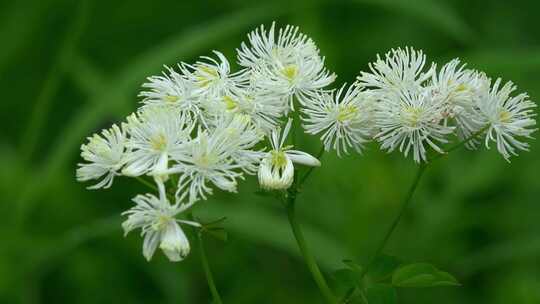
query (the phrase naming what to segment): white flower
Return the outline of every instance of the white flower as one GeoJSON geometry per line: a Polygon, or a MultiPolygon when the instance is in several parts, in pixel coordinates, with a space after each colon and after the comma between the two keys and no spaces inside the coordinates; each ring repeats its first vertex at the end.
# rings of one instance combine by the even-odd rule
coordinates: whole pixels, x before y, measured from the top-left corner
{"type": "Polygon", "coordinates": [[[201,198],[206,199],[208,194],[212,194],[212,189],[208,182],[225,191],[232,192],[236,192],[237,183],[236,179],[242,177],[242,172],[237,172],[246,165],[237,163],[235,157],[242,148],[246,148],[260,140],[257,138],[249,138],[241,136],[237,134],[238,130],[233,130],[230,128],[219,125],[214,130],[199,130],[198,135],[194,140],[190,142],[182,152],[174,154],[173,157],[177,164],[167,172],[173,174],[179,173],[178,189],[176,194],[178,203],[188,198],[188,204],[192,204],[201,198]]]}
{"type": "Polygon", "coordinates": [[[114,124],[111,129],[106,129],[101,132],[101,135],[96,134],[88,138],[88,143],[81,146],[81,155],[83,159],[90,163],[80,163],[76,173],[78,181],[86,181],[100,178],[106,176],[97,184],[87,188],[89,189],[108,188],[112,185],[114,176],[118,175],[121,168],[124,164],[126,151],[125,146],[126,139],[124,130],[114,124]]]}
{"type": "Polygon", "coordinates": [[[321,164],[318,159],[304,152],[296,150],[290,150],[293,146],[283,146],[291,127],[292,121],[293,120],[289,119],[280,138],[280,130],[274,130],[271,135],[270,141],[272,148],[272,150],[266,153],[259,166],[258,177],[261,188],[268,190],[280,190],[287,189],[292,185],[294,178],[294,169],[293,162],[296,163],[308,166],[320,166],[321,164]]]}
{"type": "MultiPolygon", "coordinates": [[[[474,110],[476,106],[477,100],[489,90],[489,80],[484,73],[472,70],[464,69],[464,65],[460,65],[459,59],[454,59],[442,67],[439,73],[434,73],[431,81],[427,88],[433,98],[439,99],[443,103],[442,116],[446,123],[450,123],[455,125],[457,135],[460,140],[465,140],[481,129],[482,126],[478,120],[474,110]]],[[[477,141],[473,139],[466,144],[470,148],[474,148],[477,141]]]]}
{"type": "Polygon", "coordinates": [[[137,114],[133,114],[127,118],[126,130],[130,136],[127,142],[127,145],[131,151],[126,157],[127,163],[122,172],[126,175],[131,176],[139,176],[143,174],[161,175],[167,170],[169,159],[171,154],[181,150],[185,143],[189,140],[189,136],[193,128],[193,123],[189,115],[177,108],[165,107],[147,107],[141,109],[137,114]]]}
{"type": "Polygon", "coordinates": [[[211,111],[215,116],[219,117],[225,115],[233,116],[240,115],[245,115],[249,117],[253,124],[259,128],[263,133],[268,133],[278,125],[279,118],[283,116],[286,111],[286,105],[281,97],[270,94],[266,94],[261,90],[255,90],[251,88],[238,90],[222,97],[221,102],[215,103],[211,111]]]}
{"type": "Polygon", "coordinates": [[[221,53],[217,51],[212,51],[218,58],[217,60],[210,57],[200,57],[206,61],[198,61],[192,65],[184,63],[181,64],[182,71],[186,78],[196,86],[195,92],[203,102],[207,102],[207,107],[212,107],[215,100],[220,98],[225,95],[228,95],[241,87],[246,81],[246,75],[244,70],[231,73],[230,65],[226,57],[221,53]]]}
{"type": "Polygon", "coordinates": [[[275,23],[274,22],[268,31],[263,26],[248,34],[249,44],[243,43],[238,51],[238,60],[240,65],[251,70],[251,85],[281,96],[292,106],[293,95],[300,99],[311,95],[335,81],[336,76],[324,67],[324,58],[320,57],[318,49],[312,39],[299,32],[298,28],[289,25],[279,31],[276,40],[275,33],[275,23]]]}
{"type": "Polygon", "coordinates": [[[175,262],[183,260],[190,253],[190,244],[179,223],[200,227],[200,224],[195,222],[176,219],[177,215],[186,209],[181,206],[171,206],[164,194],[160,194],[160,199],[150,193],[145,195],[138,195],[132,200],[137,205],[122,214],[129,216],[122,225],[126,235],[131,231],[136,229],[141,228],[144,239],[143,246],[143,254],[146,259],[150,261],[158,245],[170,261],[175,262]]]}
{"type": "Polygon", "coordinates": [[[425,82],[431,77],[435,69],[433,64],[426,72],[425,67],[426,57],[421,50],[417,51],[412,48],[407,48],[403,49],[400,48],[392,50],[386,54],[384,61],[378,54],[376,62],[368,64],[372,73],[362,72],[358,78],[358,80],[361,86],[372,88],[379,93],[383,94],[400,92],[404,90],[420,90],[425,82]]]}
{"type": "Polygon", "coordinates": [[[483,119],[484,125],[488,126],[487,133],[485,140],[485,144],[489,149],[489,142],[494,140],[497,144],[497,149],[508,162],[511,155],[517,155],[517,150],[528,151],[528,143],[518,140],[518,137],[532,138],[531,134],[538,129],[533,128],[536,124],[534,107],[536,107],[535,103],[531,101],[526,93],[522,93],[516,96],[509,96],[516,90],[516,86],[511,82],[507,82],[504,86],[500,87],[502,79],[498,78],[495,82],[489,92],[480,98],[478,105],[478,109],[479,113],[483,119]]]}
{"type": "Polygon", "coordinates": [[[171,68],[166,67],[167,72],[163,72],[161,76],[152,76],[147,78],[148,82],[143,84],[143,88],[147,88],[147,91],[142,91],[139,96],[144,97],[142,102],[147,106],[167,106],[176,107],[183,111],[188,111],[200,118],[202,112],[200,100],[195,94],[195,85],[184,76],[180,74],[171,68]]]}
{"type": "Polygon", "coordinates": [[[411,91],[407,90],[403,90],[397,94],[384,94],[377,104],[377,109],[375,115],[375,123],[380,132],[374,137],[381,143],[381,149],[386,149],[390,152],[397,148],[407,156],[411,151],[415,162],[426,161],[426,144],[439,153],[445,153],[437,146],[436,142],[447,143],[446,136],[452,133],[454,128],[441,124],[442,119],[441,115],[443,104],[438,100],[433,98],[428,92],[415,90],[411,91]]]}
{"type": "Polygon", "coordinates": [[[305,122],[303,126],[308,134],[317,134],[322,133],[321,138],[327,151],[332,148],[336,150],[339,156],[343,152],[348,153],[348,146],[361,153],[362,145],[369,140],[373,129],[372,123],[373,113],[374,99],[369,91],[363,91],[358,86],[352,85],[345,92],[345,84],[339,90],[321,94],[318,98],[314,98],[303,104],[302,112],[306,115],[301,118],[305,122]]]}

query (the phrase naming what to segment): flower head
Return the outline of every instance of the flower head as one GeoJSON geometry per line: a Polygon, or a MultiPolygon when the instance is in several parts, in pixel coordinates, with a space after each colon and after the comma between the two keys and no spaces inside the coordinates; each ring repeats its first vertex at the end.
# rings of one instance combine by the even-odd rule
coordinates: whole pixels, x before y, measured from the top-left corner
{"type": "Polygon", "coordinates": [[[109,129],[103,130],[100,135],[96,134],[88,138],[88,143],[81,146],[81,157],[89,163],[78,163],[77,176],[77,181],[86,181],[105,177],[97,184],[89,187],[89,189],[108,188],[112,185],[114,176],[118,175],[120,170],[125,163],[126,149],[126,142],[125,131],[116,125],[109,129]]]}
{"type": "Polygon", "coordinates": [[[126,234],[135,229],[141,228],[144,239],[143,246],[143,254],[146,259],[150,261],[158,246],[159,246],[170,261],[176,262],[184,259],[190,253],[190,244],[179,224],[181,223],[199,227],[201,225],[195,222],[176,219],[176,215],[186,210],[176,205],[170,205],[164,194],[160,194],[160,198],[150,194],[145,195],[137,195],[132,201],[137,205],[122,214],[129,217],[122,225],[126,234]]]}
{"type": "Polygon", "coordinates": [[[379,130],[375,137],[381,144],[381,149],[386,149],[390,152],[397,148],[407,156],[411,152],[415,162],[426,161],[426,145],[438,152],[443,153],[442,149],[438,147],[437,142],[442,143],[447,143],[446,135],[453,133],[454,128],[440,123],[442,122],[441,113],[443,104],[436,99],[434,99],[425,91],[412,91],[404,90],[396,94],[384,94],[377,104],[376,112],[374,116],[376,125],[379,130]]]}
{"type": "Polygon", "coordinates": [[[425,65],[426,57],[421,50],[416,51],[412,48],[407,48],[403,49],[399,48],[386,53],[384,60],[378,55],[376,62],[368,64],[372,73],[365,72],[361,72],[358,80],[361,86],[371,88],[381,94],[401,92],[403,89],[412,90],[420,90],[425,82],[430,78],[435,68],[433,64],[428,70],[425,70],[425,65]]]}
{"type": "Polygon", "coordinates": [[[258,162],[259,154],[249,149],[261,140],[261,134],[254,130],[246,116],[238,116],[234,118],[222,118],[214,128],[207,130],[199,130],[197,137],[188,144],[184,150],[173,155],[174,160],[178,163],[167,172],[173,174],[180,173],[177,195],[178,201],[183,201],[187,198],[188,204],[192,204],[201,198],[206,200],[206,195],[212,193],[211,185],[228,192],[236,192],[237,179],[242,177],[242,171],[249,172],[253,171],[254,162],[258,162]]]}
{"type": "Polygon", "coordinates": [[[489,91],[478,101],[478,110],[484,124],[488,126],[487,133],[485,140],[485,144],[489,149],[489,142],[493,141],[497,143],[497,149],[507,161],[511,155],[517,155],[517,150],[528,151],[529,144],[519,140],[519,137],[531,138],[531,134],[537,130],[534,126],[536,125],[534,108],[537,107],[535,103],[531,101],[525,92],[515,96],[510,96],[517,88],[512,82],[508,82],[501,87],[501,79],[499,78],[495,82],[489,91]]]}
{"type": "MultiPolygon", "coordinates": [[[[481,95],[484,95],[489,89],[489,80],[485,74],[474,70],[465,69],[458,59],[454,59],[443,66],[438,73],[433,73],[431,79],[426,88],[434,99],[438,99],[443,105],[441,114],[445,122],[455,126],[458,139],[465,140],[481,129],[482,126],[475,113],[476,104],[481,95]]],[[[467,147],[472,148],[476,146],[477,141],[474,139],[467,142],[467,147]]]]}
{"type": "Polygon", "coordinates": [[[327,93],[320,94],[319,98],[313,99],[309,102],[305,102],[302,111],[305,115],[302,118],[304,122],[304,127],[307,133],[312,134],[318,134],[322,133],[321,138],[327,151],[332,148],[336,150],[339,156],[343,152],[348,153],[348,148],[352,148],[360,152],[363,144],[369,140],[373,131],[372,123],[373,115],[374,99],[369,91],[364,91],[359,87],[354,85],[349,87],[345,92],[345,85],[338,90],[327,93]]]}
{"type": "Polygon", "coordinates": [[[291,127],[292,121],[293,120],[289,119],[281,136],[280,135],[280,130],[274,130],[271,135],[270,140],[272,150],[266,153],[260,164],[258,174],[259,183],[262,188],[268,190],[280,190],[289,188],[291,186],[294,179],[294,168],[293,163],[296,163],[309,166],[320,166],[321,164],[318,159],[304,152],[296,150],[291,150],[292,146],[283,146],[291,127]]]}
{"type": "Polygon", "coordinates": [[[230,65],[226,57],[221,53],[217,51],[212,52],[217,56],[217,60],[210,57],[201,57],[204,61],[198,61],[192,65],[184,63],[181,65],[182,71],[185,76],[195,87],[195,92],[203,102],[207,103],[205,107],[212,107],[215,100],[219,100],[220,98],[233,92],[240,88],[246,80],[246,76],[245,71],[241,71],[234,73],[231,72],[230,65]]]}
{"type": "Polygon", "coordinates": [[[275,32],[275,22],[268,31],[262,26],[248,35],[249,44],[243,43],[238,51],[238,61],[241,66],[251,69],[251,85],[283,97],[292,106],[292,99],[294,95],[300,99],[311,95],[335,81],[336,76],[324,67],[324,58],[320,57],[318,49],[312,39],[301,33],[298,28],[289,25],[279,30],[276,39],[275,32]]]}
{"type": "Polygon", "coordinates": [[[189,136],[193,128],[193,123],[190,115],[176,108],[164,107],[147,107],[128,117],[125,126],[130,137],[127,142],[130,152],[126,157],[126,165],[123,170],[123,174],[131,176],[138,176],[145,174],[159,175],[164,173],[167,169],[170,155],[182,149],[185,144],[189,139],[189,136]]]}

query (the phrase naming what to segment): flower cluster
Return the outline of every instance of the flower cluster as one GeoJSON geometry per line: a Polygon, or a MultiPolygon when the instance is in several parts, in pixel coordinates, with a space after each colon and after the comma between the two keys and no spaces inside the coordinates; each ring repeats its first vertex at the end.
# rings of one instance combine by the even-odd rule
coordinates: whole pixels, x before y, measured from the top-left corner
{"type": "Polygon", "coordinates": [[[257,175],[262,188],[270,190],[288,189],[294,180],[294,163],[317,167],[321,163],[314,157],[304,152],[293,150],[291,145],[286,144],[292,121],[286,117],[294,110],[295,99],[304,101],[322,94],[324,87],[334,81],[335,75],[327,71],[315,43],[295,27],[289,26],[276,31],[273,23],[268,31],[263,27],[249,34],[249,43],[243,43],[238,51],[239,71],[232,71],[230,63],[222,53],[214,51],[214,57],[202,57],[195,64],[180,63],[173,67],[166,67],[162,75],[149,77],[143,86],[141,107],[123,122],[88,138],[88,143],[82,145],[82,158],[87,162],[79,164],[76,177],[80,181],[99,180],[91,189],[111,187],[115,176],[123,176],[152,179],[159,193],[138,195],[133,199],[134,207],[123,213],[128,219],[122,224],[126,233],[141,228],[144,239],[143,254],[149,261],[159,246],[170,261],[181,261],[190,252],[190,244],[179,224],[202,226],[194,221],[178,219],[181,215],[187,214],[192,206],[211,195],[214,189],[236,193],[239,181],[246,175],[257,175]],[[285,124],[282,135],[281,124],[285,124]]]}
{"type": "Polygon", "coordinates": [[[144,237],[143,254],[149,261],[159,246],[171,261],[180,261],[190,252],[190,244],[180,225],[185,224],[200,227],[199,222],[177,219],[198,202],[206,199],[216,189],[236,193],[239,181],[246,175],[257,175],[262,189],[269,190],[285,190],[294,183],[294,164],[321,166],[318,159],[289,145],[286,137],[294,124],[290,114],[298,109],[305,133],[320,136],[325,150],[335,150],[339,156],[350,151],[362,152],[365,143],[372,140],[380,142],[382,150],[392,151],[398,149],[418,162],[427,161],[429,150],[444,154],[444,146],[454,136],[472,148],[477,146],[477,140],[483,136],[487,147],[493,140],[505,159],[529,147],[521,138],[530,136],[535,130],[534,105],[526,94],[512,95],[516,88],[512,83],[501,84],[500,78],[492,82],[484,73],[467,69],[456,58],[438,69],[435,64],[427,66],[424,54],[411,48],[393,50],[370,65],[370,72],[362,72],[354,84],[336,89],[327,89],[337,76],[328,71],[315,43],[296,27],[288,26],[277,30],[274,23],[268,30],[263,26],[251,32],[236,53],[240,70],[232,72],[230,63],[222,53],[214,51],[214,57],[204,57],[192,64],[180,63],[173,67],[166,67],[162,75],[149,77],[143,86],[141,107],[123,122],[92,136],[81,148],[81,156],[87,162],[79,164],[76,177],[80,181],[99,180],[91,189],[111,187],[115,176],[148,177],[153,178],[158,194],[137,195],[133,200],[135,206],[124,213],[128,217],[123,225],[125,233],[140,228],[144,237]]]}
{"type": "Polygon", "coordinates": [[[302,110],[305,132],[312,134],[320,134],[326,150],[335,149],[338,155],[351,149],[361,152],[363,144],[372,139],[380,143],[381,149],[391,152],[397,149],[406,156],[411,154],[415,162],[427,162],[430,149],[434,153],[445,153],[443,145],[448,143],[454,138],[472,149],[477,148],[479,140],[483,138],[487,149],[491,142],[495,142],[498,150],[507,161],[511,155],[517,155],[518,150],[528,150],[528,145],[522,138],[529,138],[536,129],[535,110],[536,104],[529,99],[527,94],[511,95],[517,88],[511,81],[501,86],[501,78],[493,81],[480,71],[468,69],[456,58],[438,69],[435,63],[426,66],[426,57],[423,52],[409,48],[392,50],[369,65],[371,72],[361,72],[356,81],[348,89],[344,86],[337,90],[321,92],[317,98],[305,99],[302,110]]]}

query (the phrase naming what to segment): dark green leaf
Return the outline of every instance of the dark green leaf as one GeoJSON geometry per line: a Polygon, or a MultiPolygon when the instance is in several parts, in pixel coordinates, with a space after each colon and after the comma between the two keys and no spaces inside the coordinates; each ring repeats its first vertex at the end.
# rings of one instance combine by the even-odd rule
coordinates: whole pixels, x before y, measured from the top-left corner
{"type": "Polygon", "coordinates": [[[331,275],[331,277],[334,289],[338,291],[339,294],[345,294],[349,289],[354,288],[358,285],[358,279],[357,281],[358,275],[352,270],[347,268],[343,268],[336,271],[331,275]]]}
{"type": "Polygon", "coordinates": [[[400,287],[422,287],[445,286],[456,286],[460,285],[454,277],[448,273],[439,270],[431,264],[423,263],[416,263],[403,266],[399,268],[393,273],[392,280],[392,285],[400,287]]]}

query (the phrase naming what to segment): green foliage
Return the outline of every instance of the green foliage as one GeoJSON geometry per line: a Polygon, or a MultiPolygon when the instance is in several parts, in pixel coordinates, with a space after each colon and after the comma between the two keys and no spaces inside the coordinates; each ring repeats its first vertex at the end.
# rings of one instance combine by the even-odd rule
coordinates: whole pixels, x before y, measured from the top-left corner
{"type": "Polygon", "coordinates": [[[414,264],[405,265],[397,269],[392,276],[392,285],[399,287],[424,287],[447,286],[458,286],[460,285],[456,279],[450,274],[439,270],[430,264],[424,263],[416,263],[414,264]]]}

